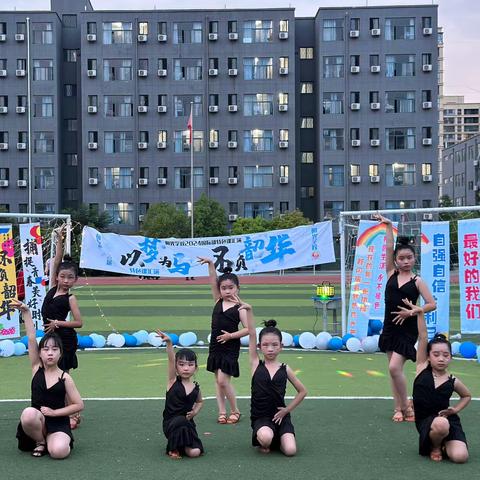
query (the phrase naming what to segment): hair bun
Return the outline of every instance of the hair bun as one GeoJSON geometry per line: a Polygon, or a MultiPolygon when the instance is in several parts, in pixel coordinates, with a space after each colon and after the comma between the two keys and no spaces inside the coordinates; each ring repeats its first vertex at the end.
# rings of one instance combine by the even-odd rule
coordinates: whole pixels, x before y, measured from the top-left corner
{"type": "Polygon", "coordinates": [[[231,267],[227,266],[228,267],[223,268],[223,274],[228,274],[233,272],[231,271],[233,271],[231,267]]]}
{"type": "Polygon", "coordinates": [[[398,236],[397,239],[397,244],[400,245],[411,245],[411,242],[409,237],[403,236],[398,236]]]}
{"type": "Polygon", "coordinates": [[[72,260],[73,260],[71,255],[67,254],[66,253],[63,257],[63,261],[66,262],[72,262],[72,260]]]}
{"type": "Polygon", "coordinates": [[[276,320],[272,319],[271,319],[263,322],[266,328],[267,327],[276,327],[277,325],[277,324],[276,320]]]}
{"type": "Polygon", "coordinates": [[[446,335],[445,335],[441,333],[436,333],[433,338],[434,339],[438,339],[447,340],[447,339],[446,335]]]}

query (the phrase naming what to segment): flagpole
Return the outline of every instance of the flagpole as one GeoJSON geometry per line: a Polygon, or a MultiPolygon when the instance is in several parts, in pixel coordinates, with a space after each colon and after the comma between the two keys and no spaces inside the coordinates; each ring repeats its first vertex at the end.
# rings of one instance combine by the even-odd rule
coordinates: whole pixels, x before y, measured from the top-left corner
{"type": "Polygon", "coordinates": [[[191,121],[190,136],[190,160],[191,180],[190,191],[191,213],[191,238],[194,238],[194,174],[193,167],[194,163],[193,158],[193,152],[194,148],[193,141],[193,101],[189,103],[191,107],[190,116],[191,121]]]}

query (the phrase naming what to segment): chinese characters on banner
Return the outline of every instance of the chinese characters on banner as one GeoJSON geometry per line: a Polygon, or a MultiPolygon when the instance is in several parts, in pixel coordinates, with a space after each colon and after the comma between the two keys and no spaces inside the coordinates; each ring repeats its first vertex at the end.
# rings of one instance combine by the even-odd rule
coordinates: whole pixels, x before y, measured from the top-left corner
{"type": "Polygon", "coordinates": [[[480,222],[479,218],[470,220],[462,220],[458,221],[458,251],[459,273],[461,333],[480,333],[480,269],[479,252],[480,222]]]}
{"type": "Polygon", "coordinates": [[[442,333],[448,336],[449,332],[450,298],[450,249],[449,222],[422,222],[421,227],[421,277],[429,287],[436,301],[437,306],[436,310],[425,314],[425,319],[429,341],[437,333],[442,333]]]}
{"type": "Polygon", "coordinates": [[[222,272],[225,267],[230,267],[237,275],[272,271],[333,262],[335,261],[332,228],[331,222],[321,222],[316,224],[288,229],[245,235],[222,237],[211,237],[187,239],[160,239],[137,236],[129,236],[110,233],[101,233],[90,227],[84,227],[82,234],[82,245],[80,263],[80,267],[133,275],[178,277],[179,276],[208,276],[208,268],[198,263],[198,257],[208,257],[214,259],[216,271],[222,272]]]}
{"type": "Polygon", "coordinates": [[[20,336],[19,319],[19,312],[10,307],[10,301],[17,298],[16,276],[14,252],[14,242],[12,236],[12,225],[0,225],[0,339],[15,337],[20,336]]]}
{"type": "MultiPolygon", "coordinates": [[[[384,315],[384,292],[386,281],[386,262],[385,225],[374,221],[361,220],[359,225],[352,274],[347,328],[348,332],[359,338],[367,336],[369,319],[379,319],[383,321],[384,315]]],[[[396,234],[396,225],[393,225],[394,238],[396,234]]]]}
{"type": "Polygon", "coordinates": [[[34,323],[37,329],[43,329],[43,325],[41,313],[41,309],[45,295],[45,284],[43,260],[42,247],[42,239],[40,231],[40,226],[37,222],[30,224],[20,224],[20,237],[21,251],[24,274],[24,278],[26,298],[26,302],[30,309],[34,323]]]}

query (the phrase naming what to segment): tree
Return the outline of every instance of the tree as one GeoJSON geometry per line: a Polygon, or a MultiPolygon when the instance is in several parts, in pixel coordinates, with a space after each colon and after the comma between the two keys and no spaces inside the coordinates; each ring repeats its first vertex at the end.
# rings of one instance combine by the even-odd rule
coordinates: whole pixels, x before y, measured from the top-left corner
{"type": "Polygon", "coordinates": [[[203,192],[201,196],[194,206],[194,233],[195,237],[223,236],[227,234],[227,218],[225,210],[220,203],[215,200],[207,198],[207,197],[203,192]]]}
{"type": "Polygon", "coordinates": [[[151,205],[147,211],[141,233],[145,236],[159,238],[167,238],[171,237],[182,238],[190,237],[190,222],[185,212],[177,209],[174,204],[162,203],[151,205]]]}
{"type": "Polygon", "coordinates": [[[231,235],[239,235],[253,233],[264,232],[270,230],[271,221],[265,219],[259,216],[253,218],[239,218],[235,223],[231,231],[231,235]]]}
{"type": "Polygon", "coordinates": [[[286,229],[293,228],[299,226],[313,224],[308,218],[304,217],[303,213],[297,209],[293,211],[283,214],[276,215],[271,222],[270,229],[275,230],[282,229],[286,229]]]}
{"type": "Polygon", "coordinates": [[[89,226],[101,231],[107,230],[112,220],[110,214],[106,211],[99,211],[90,207],[88,204],[81,204],[78,209],[64,209],[61,213],[71,214],[73,231],[76,233],[80,233],[84,226],[89,226]]]}

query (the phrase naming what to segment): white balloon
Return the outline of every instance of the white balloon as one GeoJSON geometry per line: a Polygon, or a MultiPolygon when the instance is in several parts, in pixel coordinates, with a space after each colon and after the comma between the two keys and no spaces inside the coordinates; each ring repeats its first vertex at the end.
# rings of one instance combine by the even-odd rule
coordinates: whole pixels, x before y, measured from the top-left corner
{"type": "Polygon", "coordinates": [[[8,357],[12,356],[15,352],[15,345],[13,341],[8,339],[7,339],[0,341],[0,356],[3,357],[8,357]]]}
{"type": "Polygon", "coordinates": [[[186,333],[182,333],[179,337],[179,344],[184,347],[188,347],[194,345],[197,341],[197,335],[193,332],[184,332],[186,333]]]}
{"type": "Polygon", "coordinates": [[[124,346],[125,342],[125,337],[124,339],[123,335],[117,334],[116,333],[112,340],[112,346],[119,348],[123,346],[124,346]]]}
{"type": "Polygon", "coordinates": [[[316,339],[316,347],[317,349],[326,350],[329,341],[332,337],[330,333],[324,331],[317,334],[316,339]]]}
{"type": "Polygon", "coordinates": [[[199,340],[197,343],[198,346],[203,346],[204,345],[204,341],[203,340],[199,340]]]}
{"type": "Polygon", "coordinates": [[[245,347],[249,345],[249,336],[247,335],[245,336],[240,338],[240,341],[241,345],[245,347]]]}
{"type": "Polygon", "coordinates": [[[316,342],[316,338],[314,334],[310,332],[303,332],[299,337],[299,344],[302,348],[307,349],[311,349],[315,348],[316,342]]]}
{"type": "Polygon", "coordinates": [[[114,344],[112,343],[114,338],[115,338],[116,333],[110,333],[108,336],[106,341],[107,345],[111,346],[114,344]]]}
{"type": "Polygon", "coordinates": [[[148,334],[148,343],[153,346],[156,347],[158,347],[162,345],[163,343],[162,339],[158,335],[156,332],[152,332],[148,334]]]}
{"type": "Polygon", "coordinates": [[[288,347],[292,346],[293,342],[293,337],[290,333],[281,331],[282,337],[282,343],[284,347],[288,347]]]}
{"type": "Polygon", "coordinates": [[[362,339],[361,344],[363,350],[367,353],[374,353],[377,349],[377,343],[373,337],[371,336],[367,336],[362,339]]]}
{"type": "Polygon", "coordinates": [[[347,350],[349,350],[351,352],[359,352],[361,349],[361,342],[358,338],[354,337],[352,337],[347,340],[346,345],[347,350]]]}
{"type": "Polygon", "coordinates": [[[211,334],[208,334],[207,339],[207,343],[210,343],[211,339],[211,334]]]}
{"type": "Polygon", "coordinates": [[[461,343],[457,341],[453,342],[452,341],[451,347],[452,351],[452,355],[458,355],[461,343]]]}

